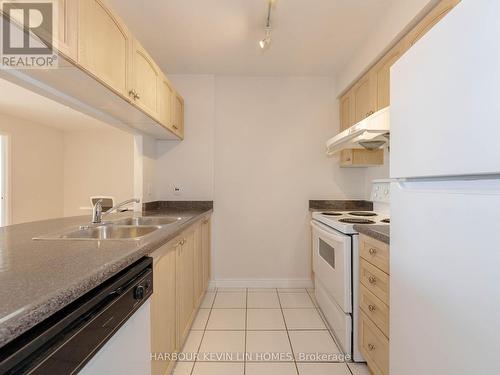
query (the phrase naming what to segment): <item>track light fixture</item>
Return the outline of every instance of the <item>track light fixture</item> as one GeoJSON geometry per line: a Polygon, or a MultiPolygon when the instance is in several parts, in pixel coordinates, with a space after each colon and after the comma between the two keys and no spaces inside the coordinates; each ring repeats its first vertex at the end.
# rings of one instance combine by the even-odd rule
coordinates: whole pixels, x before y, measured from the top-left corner
{"type": "Polygon", "coordinates": [[[271,23],[271,13],[274,0],[269,0],[268,5],[268,10],[266,22],[266,25],[264,29],[265,33],[265,35],[264,39],[260,40],[259,43],[260,48],[263,49],[268,48],[271,43],[271,30],[272,32],[271,23]]]}

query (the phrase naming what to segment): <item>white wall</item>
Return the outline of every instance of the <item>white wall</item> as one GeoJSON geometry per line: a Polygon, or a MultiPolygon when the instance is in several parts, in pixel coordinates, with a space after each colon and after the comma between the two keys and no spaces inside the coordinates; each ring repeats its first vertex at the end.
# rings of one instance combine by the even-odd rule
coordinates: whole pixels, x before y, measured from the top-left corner
{"type": "Polygon", "coordinates": [[[262,78],[197,76],[187,75],[171,77],[174,83],[184,97],[186,104],[186,139],[182,142],[158,142],[156,166],[157,177],[154,189],[159,200],[215,200],[213,262],[215,279],[219,282],[267,282],[269,286],[294,281],[303,285],[310,277],[309,233],[308,199],[360,198],[364,196],[364,171],[338,168],[338,159],[328,159],[325,154],[325,141],[338,131],[338,115],[335,103],[335,88],[332,80],[327,78],[262,78]],[[173,184],[182,187],[182,196],[172,195],[173,184]]]}
{"type": "Polygon", "coordinates": [[[81,210],[81,207],[90,207],[89,197],[95,195],[115,196],[117,202],[132,198],[134,194],[134,139],[132,135],[110,127],[109,129],[80,131],[65,133],[64,138],[64,216],[87,215],[89,210],[81,210]]]}
{"type": "Polygon", "coordinates": [[[175,141],[159,141],[157,145],[157,170],[155,182],[156,197],[160,200],[213,200],[214,170],[215,102],[215,77],[210,75],[189,75],[175,76],[170,77],[174,85],[184,97],[185,103],[185,140],[181,142],[175,141]],[[174,195],[173,190],[174,185],[180,187],[181,195],[174,195]]]}
{"type": "Polygon", "coordinates": [[[326,198],[355,198],[363,196],[363,181],[361,171],[338,168],[338,161],[325,157],[325,142],[338,128],[338,116],[334,98],[335,88],[332,80],[325,78],[256,78],[227,77],[216,79],[215,218],[214,228],[215,244],[215,274],[218,281],[245,280],[259,280],[275,285],[292,282],[301,284],[310,278],[310,253],[308,200],[326,198]]]}
{"type": "Polygon", "coordinates": [[[10,150],[11,156],[10,165],[11,175],[10,188],[11,224],[59,217],[63,216],[63,132],[35,123],[4,115],[0,115],[0,131],[10,136],[10,150]]]}

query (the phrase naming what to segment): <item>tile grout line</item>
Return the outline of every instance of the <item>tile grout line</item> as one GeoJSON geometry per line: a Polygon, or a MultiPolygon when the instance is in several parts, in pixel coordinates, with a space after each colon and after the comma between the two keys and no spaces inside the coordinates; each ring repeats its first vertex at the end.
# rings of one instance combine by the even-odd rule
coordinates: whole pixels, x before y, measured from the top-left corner
{"type": "MultiPolygon", "coordinates": [[[[198,346],[197,354],[199,355],[200,350],[207,330],[208,324],[209,321],[212,313],[213,308],[217,294],[217,289],[216,287],[214,294],[214,298],[211,305],[210,310],[203,332],[202,337],[198,346]]],[[[192,375],[193,374],[195,366],[198,361],[196,357],[190,373],[190,375],[192,375]]],[[[207,291],[204,295],[206,296],[207,291]]],[[[198,313],[200,309],[199,307],[198,311],[198,313]]],[[[191,330],[190,333],[191,335],[191,330]]]]}
{"type": "Polygon", "coordinates": [[[280,311],[281,311],[285,327],[287,336],[288,338],[295,367],[297,375],[299,375],[298,365],[297,364],[294,351],[290,337],[288,327],[285,318],[282,305],[281,303],[280,294],[277,288],[276,291],[280,307],[280,311]]]}

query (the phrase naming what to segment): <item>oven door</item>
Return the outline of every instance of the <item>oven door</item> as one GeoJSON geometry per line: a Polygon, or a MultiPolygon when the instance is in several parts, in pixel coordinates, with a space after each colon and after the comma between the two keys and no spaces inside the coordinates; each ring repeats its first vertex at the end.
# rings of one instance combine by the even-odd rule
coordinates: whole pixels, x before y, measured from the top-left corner
{"type": "Polygon", "coordinates": [[[311,224],[312,225],[313,247],[313,269],[316,278],[320,279],[326,291],[335,301],[345,313],[352,313],[351,286],[351,237],[343,234],[325,225],[313,220],[311,224]]]}

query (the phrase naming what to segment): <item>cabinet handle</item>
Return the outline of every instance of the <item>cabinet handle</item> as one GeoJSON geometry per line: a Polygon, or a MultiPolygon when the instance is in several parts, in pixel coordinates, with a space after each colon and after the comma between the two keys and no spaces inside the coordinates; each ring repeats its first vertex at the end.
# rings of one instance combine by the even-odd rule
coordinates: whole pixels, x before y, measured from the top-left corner
{"type": "Polygon", "coordinates": [[[368,308],[370,312],[374,312],[376,310],[376,306],[375,305],[371,305],[371,303],[368,307],[368,308]]]}
{"type": "Polygon", "coordinates": [[[207,219],[202,222],[204,224],[208,224],[209,220],[207,219]]]}
{"type": "Polygon", "coordinates": [[[369,276],[368,280],[371,284],[375,284],[376,282],[376,278],[373,276],[369,276]]]}
{"type": "Polygon", "coordinates": [[[370,248],[369,250],[369,254],[371,255],[375,255],[377,252],[378,251],[374,248],[370,248]]]}
{"type": "Polygon", "coordinates": [[[370,351],[374,351],[376,349],[375,345],[371,344],[368,344],[368,350],[370,351]]]}
{"type": "Polygon", "coordinates": [[[373,113],[374,115],[374,111],[373,110],[369,111],[366,115],[366,117],[368,117],[372,115],[373,113]]]}
{"type": "Polygon", "coordinates": [[[136,97],[136,91],[133,89],[132,88],[129,92],[129,96],[131,96],[134,100],[136,97]]]}
{"type": "Polygon", "coordinates": [[[136,92],[135,97],[135,99],[140,99],[140,97],[139,93],[136,92]]]}
{"type": "Polygon", "coordinates": [[[178,129],[177,125],[173,124],[173,128],[177,130],[178,130],[178,129]]]}

